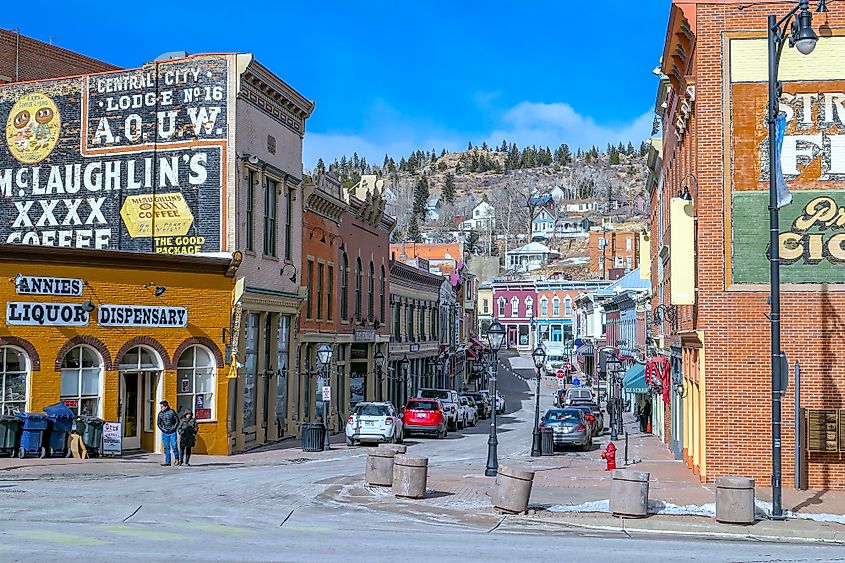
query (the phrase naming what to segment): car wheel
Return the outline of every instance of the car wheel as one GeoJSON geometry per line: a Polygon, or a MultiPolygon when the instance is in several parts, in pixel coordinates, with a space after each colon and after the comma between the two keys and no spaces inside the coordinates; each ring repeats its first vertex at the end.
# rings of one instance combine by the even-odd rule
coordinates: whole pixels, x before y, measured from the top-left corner
{"type": "Polygon", "coordinates": [[[403,439],[406,438],[410,436],[410,432],[408,430],[404,429],[403,428],[402,435],[403,439]]]}
{"type": "Polygon", "coordinates": [[[404,429],[395,439],[395,443],[402,444],[404,441],[404,429]]]}
{"type": "Polygon", "coordinates": [[[461,418],[456,424],[457,429],[462,429],[466,427],[466,422],[465,418],[461,418]]]}
{"type": "Polygon", "coordinates": [[[453,421],[455,422],[449,422],[447,425],[447,432],[450,431],[457,431],[458,427],[457,420],[453,421]]]}
{"type": "Polygon", "coordinates": [[[24,459],[26,456],[26,450],[24,447],[20,447],[18,451],[18,458],[20,459],[24,459]]]}

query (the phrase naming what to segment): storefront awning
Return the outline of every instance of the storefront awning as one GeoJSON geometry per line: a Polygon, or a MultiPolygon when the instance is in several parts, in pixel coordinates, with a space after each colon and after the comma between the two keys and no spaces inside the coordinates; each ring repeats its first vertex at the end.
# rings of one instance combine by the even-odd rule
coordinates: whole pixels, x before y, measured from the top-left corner
{"type": "Polygon", "coordinates": [[[594,351],[593,345],[589,344],[581,344],[576,350],[576,354],[582,356],[589,356],[593,355],[594,351]]]}
{"type": "Polygon", "coordinates": [[[469,347],[466,349],[467,355],[471,360],[476,361],[479,359],[479,355],[477,351],[474,347],[469,347]]]}
{"type": "Polygon", "coordinates": [[[635,364],[626,370],[623,380],[623,388],[626,392],[646,394],[650,392],[649,388],[645,380],[645,366],[641,364],[635,364]]]}

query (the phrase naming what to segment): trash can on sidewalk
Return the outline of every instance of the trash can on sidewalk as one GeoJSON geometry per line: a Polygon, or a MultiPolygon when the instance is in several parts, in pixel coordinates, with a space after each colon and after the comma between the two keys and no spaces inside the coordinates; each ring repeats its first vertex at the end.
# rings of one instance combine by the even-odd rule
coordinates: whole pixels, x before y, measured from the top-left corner
{"type": "Polygon", "coordinates": [[[555,454],[554,439],[554,432],[553,428],[542,428],[541,431],[541,455],[546,456],[555,454]]]}
{"type": "Polygon", "coordinates": [[[30,412],[28,413],[16,413],[22,424],[22,431],[20,437],[20,446],[18,450],[18,457],[22,459],[29,453],[34,454],[38,454],[43,459],[46,455],[46,448],[43,444],[44,433],[47,428],[48,422],[47,416],[43,414],[30,412]]]}
{"type": "Polygon", "coordinates": [[[19,439],[19,435],[21,427],[21,419],[15,416],[8,415],[4,415],[0,417],[0,449],[7,453],[12,457],[17,453],[19,439]]]}
{"type": "Polygon", "coordinates": [[[616,469],[612,471],[611,493],[609,505],[610,511],[614,516],[639,517],[639,518],[647,516],[649,484],[650,474],[646,472],[641,472],[630,470],[616,469]]]}
{"type": "Polygon", "coordinates": [[[755,479],[732,476],[724,476],[716,479],[716,520],[721,523],[742,524],[753,524],[755,520],[755,479]]]}
{"type": "Polygon", "coordinates": [[[47,434],[45,442],[47,449],[47,455],[51,456],[57,453],[67,457],[71,455],[70,449],[68,446],[68,436],[73,427],[74,413],[64,403],[60,402],[44,408],[44,412],[47,414],[48,422],[47,434]]]}
{"type": "Polygon", "coordinates": [[[84,415],[76,418],[76,433],[80,435],[83,443],[88,451],[89,456],[96,457],[100,454],[102,443],[103,426],[104,422],[102,419],[88,415],[84,415]]]}
{"type": "Polygon", "coordinates": [[[321,421],[316,423],[305,423],[301,425],[301,450],[307,452],[317,452],[324,451],[324,444],[326,428],[321,421]]]}

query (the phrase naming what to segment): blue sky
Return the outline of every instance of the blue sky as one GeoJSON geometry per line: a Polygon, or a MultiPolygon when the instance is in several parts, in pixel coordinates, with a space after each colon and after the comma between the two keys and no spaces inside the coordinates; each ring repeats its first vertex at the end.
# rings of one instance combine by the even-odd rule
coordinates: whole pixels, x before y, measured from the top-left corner
{"type": "Polygon", "coordinates": [[[306,128],[304,164],[309,169],[320,155],[327,160],[355,151],[380,164],[386,151],[397,158],[415,148],[464,149],[467,141],[500,143],[503,138],[520,144],[603,146],[609,141],[639,141],[649,136],[657,81],[652,72],[661,54],[669,7],[668,0],[541,1],[357,2],[330,1],[292,2],[161,2],[125,3],[67,2],[53,1],[51,17],[22,3],[7,4],[0,15],[0,28],[20,28],[21,33],[125,67],[136,67],[165,51],[184,50],[192,53],[230,51],[254,52],[260,61],[317,104],[306,128]]]}

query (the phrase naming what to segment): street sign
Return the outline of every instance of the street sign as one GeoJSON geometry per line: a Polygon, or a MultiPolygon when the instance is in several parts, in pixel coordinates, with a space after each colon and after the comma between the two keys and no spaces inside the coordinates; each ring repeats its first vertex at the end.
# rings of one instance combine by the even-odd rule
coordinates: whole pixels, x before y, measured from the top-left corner
{"type": "Polygon", "coordinates": [[[558,369],[556,373],[558,379],[565,377],[565,373],[563,369],[558,369]]]}
{"type": "Polygon", "coordinates": [[[581,385],[580,379],[578,378],[574,378],[573,381],[573,386],[575,386],[577,387],[581,385]]]}
{"type": "Polygon", "coordinates": [[[331,387],[329,386],[323,386],[322,389],[322,400],[325,401],[331,401],[331,387]]]}
{"type": "Polygon", "coordinates": [[[572,368],[572,364],[569,362],[567,362],[565,368],[566,366],[566,370],[571,370],[572,368]]]}

